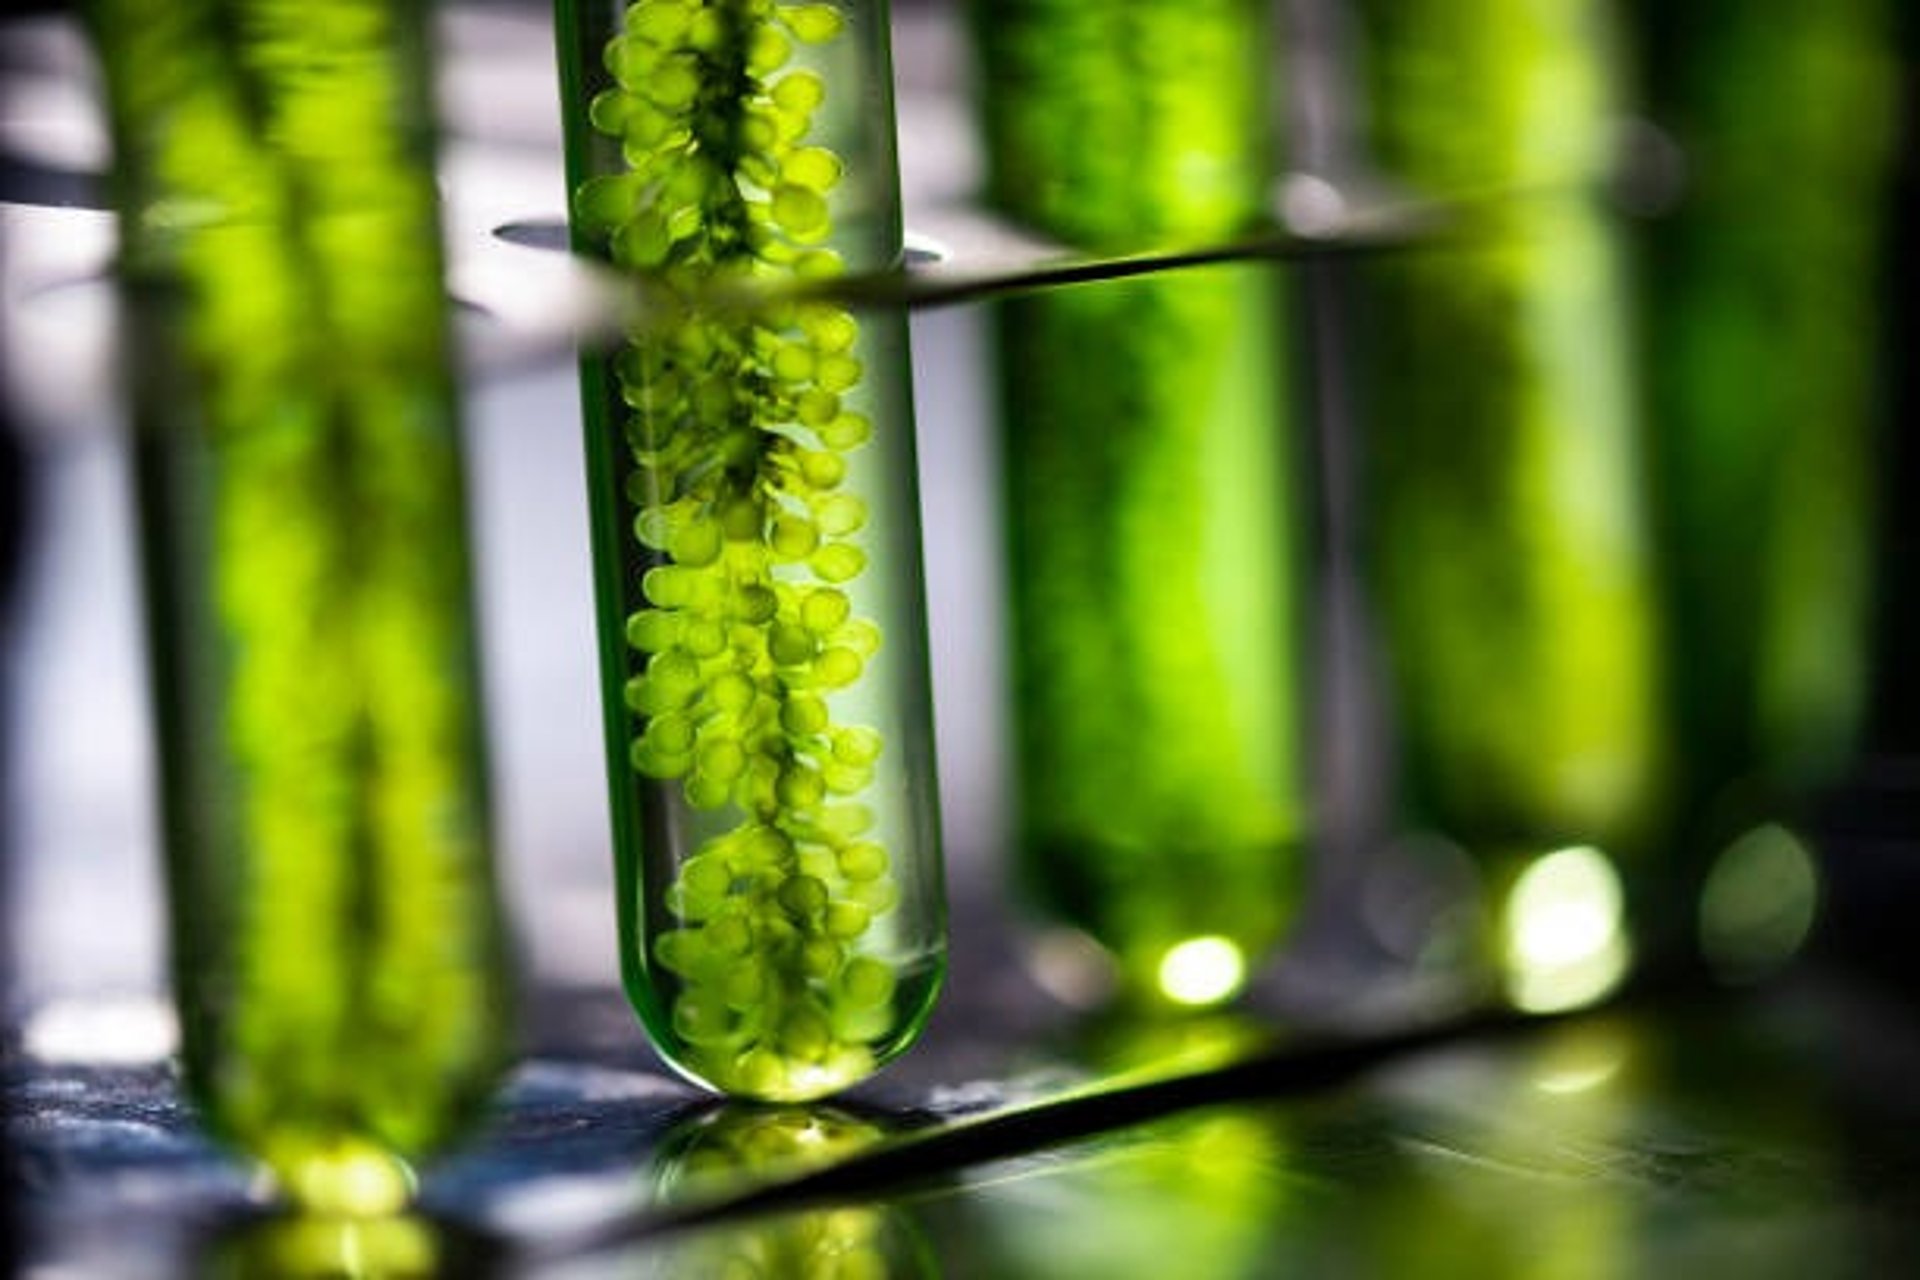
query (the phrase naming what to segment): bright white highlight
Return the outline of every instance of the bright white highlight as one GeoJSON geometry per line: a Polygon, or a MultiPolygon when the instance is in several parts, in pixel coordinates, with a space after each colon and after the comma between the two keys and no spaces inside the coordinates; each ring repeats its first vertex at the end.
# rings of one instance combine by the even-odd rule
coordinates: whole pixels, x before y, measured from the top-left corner
{"type": "Polygon", "coordinates": [[[154,997],[118,997],[87,1000],[55,1000],[34,1011],[25,1022],[21,1043],[27,1055],[43,1062],[109,1065],[140,1065],[160,1061],[174,1053],[178,1046],[178,1025],[170,1004],[154,997]]]}
{"type": "Polygon", "coordinates": [[[1227,999],[1239,991],[1246,979],[1246,961],[1240,948],[1228,939],[1216,936],[1203,936],[1182,942],[1169,950],[1160,963],[1157,976],[1161,990],[1172,1001],[1186,1005],[1208,1005],[1227,999]]]}
{"type": "Polygon", "coordinates": [[[1624,977],[1631,954],[1624,928],[1624,901],[1619,877],[1607,855],[1592,846],[1576,846],[1547,853],[1523,872],[1508,896],[1504,918],[1509,997],[1521,1009],[1534,1012],[1563,1010],[1591,1003],[1606,995],[1624,977]]]}

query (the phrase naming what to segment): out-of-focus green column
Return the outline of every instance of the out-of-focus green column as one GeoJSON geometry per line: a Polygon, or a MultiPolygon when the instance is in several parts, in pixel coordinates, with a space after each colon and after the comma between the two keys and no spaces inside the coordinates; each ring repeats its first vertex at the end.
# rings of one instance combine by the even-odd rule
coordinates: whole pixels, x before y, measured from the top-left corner
{"type": "MultiPolygon", "coordinates": [[[[1010,299],[996,312],[1010,540],[1021,821],[1019,868],[1029,899],[1105,947],[1131,993],[1192,1005],[1227,999],[1290,925],[1301,896],[1305,800],[1299,741],[1298,551],[1300,518],[1291,453],[1287,330],[1270,267],[1248,265],[1173,272],[1010,299]]],[[[1089,252],[1217,243],[1260,223],[1273,168],[1271,53],[1263,5],[1242,0],[1091,5],[1043,0],[983,0],[974,7],[990,198],[1003,212],[1089,252]]]]}
{"type": "Polygon", "coordinates": [[[1655,826],[1664,785],[1657,626],[1620,240],[1597,194],[1608,173],[1616,69],[1606,9],[1590,0],[1402,0],[1361,5],[1374,160],[1423,196],[1468,198],[1460,219],[1432,242],[1367,267],[1364,380],[1368,563],[1391,679],[1408,820],[1469,851],[1484,872],[1490,916],[1469,945],[1504,973],[1507,995],[1535,1008],[1578,1003],[1608,989],[1629,959],[1618,860],[1640,858],[1655,826]]]}
{"type": "Polygon", "coordinates": [[[507,1016],[503,929],[492,884],[463,494],[431,161],[432,122],[421,8],[372,0],[189,0],[162,6],[95,0],[88,10],[110,97],[134,387],[140,507],[164,793],[175,980],[189,1088],[215,1134],[266,1162],[295,1201],[323,1213],[392,1209],[411,1187],[403,1161],[445,1144],[484,1100],[503,1053],[507,1016]]]}
{"type": "Polygon", "coordinates": [[[1644,7],[1642,42],[1651,112],[1679,150],[1677,202],[1647,228],[1645,343],[1672,638],[1674,731],[1697,865],[1724,849],[1700,902],[1707,958],[1723,970],[1743,971],[1790,954],[1812,919],[1815,879],[1807,851],[1777,827],[1758,841],[1737,839],[1747,829],[1792,816],[1813,786],[1834,779],[1856,741],[1867,701],[1881,356],[1886,339],[1877,322],[1886,216],[1898,111],[1890,11],[1880,0],[1842,0],[1815,6],[1720,2],[1644,7]]]}

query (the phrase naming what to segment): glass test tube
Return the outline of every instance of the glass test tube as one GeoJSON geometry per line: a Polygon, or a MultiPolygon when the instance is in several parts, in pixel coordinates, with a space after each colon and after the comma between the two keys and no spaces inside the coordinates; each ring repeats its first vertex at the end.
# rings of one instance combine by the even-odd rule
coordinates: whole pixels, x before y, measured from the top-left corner
{"type": "Polygon", "coordinates": [[[662,1055],[688,1078],[728,1093],[781,1101],[815,1098],[854,1084],[908,1046],[928,1014],[944,968],[944,924],[905,319],[792,293],[843,273],[897,268],[901,235],[885,4],[748,0],[567,1],[559,8],[574,246],[648,282],[655,309],[617,349],[582,361],[624,982],[662,1055]]]}
{"type": "Polygon", "coordinates": [[[1658,634],[1622,255],[1597,188],[1609,171],[1609,125],[1615,70],[1605,8],[1585,0],[1496,0],[1467,15],[1443,0],[1363,4],[1374,153],[1390,172],[1432,197],[1501,195],[1473,206],[1460,233],[1366,265],[1368,565],[1394,688],[1400,760],[1414,820],[1472,856],[1486,887],[1476,937],[1435,939],[1465,949],[1463,971],[1498,975],[1510,998],[1536,1009],[1582,1003],[1612,988],[1632,955],[1620,863],[1642,858],[1659,820],[1663,787],[1658,634]]]}
{"type": "MultiPolygon", "coordinates": [[[[1053,918],[1087,933],[1109,955],[1125,996],[1200,1006],[1231,998],[1292,921],[1302,893],[1306,796],[1300,748],[1299,508],[1291,450],[1287,324],[1272,268],[1254,264],[1186,270],[1012,298],[996,308],[1008,517],[1021,821],[1019,868],[1027,896],[1053,918]]],[[[1207,246],[1260,222],[1273,166],[1265,5],[1245,0],[1103,6],[1044,0],[990,0],[975,11],[990,198],[1004,212],[1090,252],[1207,246]]]]}
{"type": "Polygon", "coordinates": [[[1872,621],[1881,331],[1875,317],[1899,115],[1891,6],[1882,0],[1839,0],[1818,6],[1724,0],[1680,6],[1638,5],[1651,114],[1685,156],[1685,184],[1647,230],[1645,354],[1670,640],[1676,780],[1686,800],[1683,831],[1691,855],[1682,891],[1700,889],[1701,941],[1709,962],[1730,975],[1763,968],[1791,954],[1812,924],[1819,872],[1799,838],[1775,823],[1797,819],[1811,791],[1843,770],[1858,742],[1870,695],[1869,636],[1872,621]]]}
{"type": "Polygon", "coordinates": [[[433,184],[431,108],[420,7],[369,0],[182,0],[158,10],[126,0],[94,0],[88,12],[110,95],[135,401],[137,475],[162,776],[174,971],[188,1087],[214,1134],[263,1160],[300,1206],[323,1213],[384,1211],[404,1202],[412,1183],[403,1162],[448,1142],[484,1101],[503,1055],[508,1018],[505,943],[491,872],[463,493],[433,184]]]}

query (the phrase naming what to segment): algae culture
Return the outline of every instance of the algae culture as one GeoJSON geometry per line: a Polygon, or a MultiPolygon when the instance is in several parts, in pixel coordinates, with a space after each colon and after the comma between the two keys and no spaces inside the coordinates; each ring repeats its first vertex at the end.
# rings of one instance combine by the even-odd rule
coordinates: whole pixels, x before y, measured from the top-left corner
{"type": "Polygon", "coordinates": [[[637,0],[629,4],[562,3],[558,8],[574,246],[631,277],[646,303],[624,342],[582,360],[623,970],[628,992],[663,1057],[690,1079],[726,1093],[773,1100],[807,1100],[856,1084],[909,1044],[928,1013],[944,967],[944,926],[904,316],[852,310],[832,300],[831,283],[846,273],[898,270],[901,236],[885,5],[747,0],[637,0]]]}
{"type": "MultiPolygon", "coordinates": [[[[1096,941],[1124,1000],[1206,1006],[1234,997],[1291,926],[1303,893],[1307,803],[1301,745],[1305,650],[1300,634],[1302,528],[1286,294],[1273,266],[1248,263],[1175,270],[1009,298],[995,308],[1012,605],[1021,887],[1041,914],[1096,941]]],[[[990,201],[1003,213],[1087,256],[1218,245],[1262,226],[1276,144],[1266,6],[1241,0],[1089,6],[1052,0],[990,0],[973,12],[990,201]]]]}
{"type": "Polygon", "coordinates": [[[1626,897],[1648,881],[1621,868],[1645,859],[1663,807],[1660,638],[1621,232],[1605,201],[1619,73],[1609,9],[1588,0],[1493,0],[1466,11],[1440,0],[1361,4],[1374,160],[1422,198],[1457,202],[1450,232],[1366,266],[1362,276],[1367,568],[1393,691],[1407,821],[1463,849],[1480,869],[1487,908],[1476,936],[1435,940],[1467,971],[1496,975],[1509,997],[1533,1008],[1583,1003],[1618,982],[1631,955],[1626,897]]]}
{"type": "Polygon", "coordinates": [[[396,1208],[411,1192],[410,1161],[452,1140],[485,1100],[504,1053],[509,1007],[504,935],[492,878],[475,646],[469,618],[466,518],[432,167],[432,121],[421,7],[364,0],[184,0],[161,7],[97,0],[87,10],[110,96],[154,692],[159,730],[173,959],[188,1088],[214,1135],[264,1162],[292,1201],[315,1212],[360,1214],[396,1208]]]}

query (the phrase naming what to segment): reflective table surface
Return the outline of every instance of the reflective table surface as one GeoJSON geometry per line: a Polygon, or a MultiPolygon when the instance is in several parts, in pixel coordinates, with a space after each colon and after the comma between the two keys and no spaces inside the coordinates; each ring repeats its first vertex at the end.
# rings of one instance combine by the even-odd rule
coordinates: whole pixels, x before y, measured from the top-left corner
{"type": "Polygon", "coordinates": [[[1752,993],[1637,992],[1607,1008],[1550,1019],[1464,1018],[1403,1034],[1281,1036],[1272,1023],[1225,1016],[1020,1033],[976,1002],[955,1002],[921,1048],[872,1084],[829,1106],[769,1108],[722,1105],[661,1074],[613,991],[549,992],[533,1040],[481,1135],[424,1173],[417,1222],[346,1225],[284,1221],[238,1166],[197,1135],[166,1064],[57,1068],[14,1053],[7,1066],[26,1275],[359,1274],[1231,1277],[1299,1274],[1479,1276],[1908,1275],[1920,1255],[1920,1031],[1901,1003],[1814,968],[1752,993]]]}

